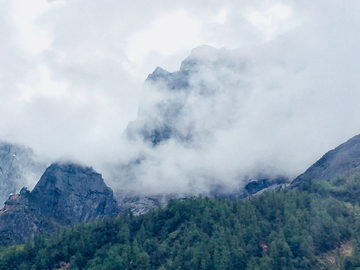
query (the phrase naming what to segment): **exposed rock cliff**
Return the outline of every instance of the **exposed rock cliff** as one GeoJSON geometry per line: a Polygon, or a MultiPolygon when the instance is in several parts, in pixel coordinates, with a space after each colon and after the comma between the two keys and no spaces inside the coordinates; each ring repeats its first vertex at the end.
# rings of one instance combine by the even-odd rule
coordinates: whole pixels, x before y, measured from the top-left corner
{"type": "Polygon", "coordinates": [[[6,201],[5,206],[0,212],[0,245],[7,245],[24,243],[28,237],[32,237],[35,233],[39,232],[46,235],[52,233],[59,227],[83,222],[87,222],[107,217],[116,216],[119,212],[112,190],[106,186],[100,174],[96,173],[92,168],[71,164],[52,164],[45,172],[31,193],[24,187],[19,194],[13,195],[6,201]]]}
{"type": "Polygon", "coordinates": [[[87,222],[118,214],[117,204],[113,196],[113,192],[104,182],[100,174],[96,172],[90,167],[84,167],[70,163],[68,164],[52,164],[45,172],[31,193],[31,201],[34,205],[38,206],[36,211],[38,215],[42,215],[54,218],[61,224],[68,225],[81,222],[87,222]]]}
{"type": "Polygon", "coordinates": [[[38,216],[35,214],[35,210],[29,199],[31,199],[31,193],[24,187],[20,192],[20,194],[12,195],[9,198],[5,203],[4,208],[0,212],[0,245],[6,246],[24,243],[29,237],[33,237],[35,233],[41,233],[47,235],[56,231],[60,226],[56,221],[42,216],[38,216]]]}

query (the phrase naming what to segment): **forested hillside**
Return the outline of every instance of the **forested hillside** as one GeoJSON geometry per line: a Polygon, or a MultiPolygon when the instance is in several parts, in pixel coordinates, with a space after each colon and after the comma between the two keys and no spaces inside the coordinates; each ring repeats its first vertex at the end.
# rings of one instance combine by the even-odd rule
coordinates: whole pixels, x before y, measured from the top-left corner
{"type": "Polygon", "coordinates": [[[284,190],[276,193],[266,192],[257,197],[234,201],[195,197],[184,201],[173,200],[164,208],[160,208],[144,215],[134,216],[128,211],[122,213],[116,218],[86,224],[62,230],[46,239],[39,235],[33,241],[29,241],[23,246],[4,248],[1,253],[0,269],[219,269],[355,269],[360,266],[360,254],[358,250],[360,224],[357,218],[356,207],[329,196],[329,192],[319,192],[319,182],[310,182],[301,190],[290,191],[284,190]]]}

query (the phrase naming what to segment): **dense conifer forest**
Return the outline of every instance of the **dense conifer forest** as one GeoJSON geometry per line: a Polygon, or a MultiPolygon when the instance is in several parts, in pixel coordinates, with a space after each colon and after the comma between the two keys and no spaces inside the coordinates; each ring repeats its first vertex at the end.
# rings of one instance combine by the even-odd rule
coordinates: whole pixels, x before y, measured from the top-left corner
{"type": "MultiPolygon", "coordinates": [[[[285,189],[279,192],[265,192],[259,196],[241,200],[215,199],[196,197],[182,201],[173,199],[165,208],[160,208],[143,215],[135,216],[128,211],[122,212],[117,218],[94,222],[60,230],[47,239],[39,234],[33,240],[28,240],[25,245],[2,248],[0,256],[0,269],[89,269],[93,270],[108,269],[250,269],[360,269],[360,227],[357,202],[348,203],[332,196],[334,185],[320,181],[313,181],[303,186],[300,190],[290,191],[285,189]]],[[[353,181],[349,188],[353,189],[357,182],[353,181]]]]}

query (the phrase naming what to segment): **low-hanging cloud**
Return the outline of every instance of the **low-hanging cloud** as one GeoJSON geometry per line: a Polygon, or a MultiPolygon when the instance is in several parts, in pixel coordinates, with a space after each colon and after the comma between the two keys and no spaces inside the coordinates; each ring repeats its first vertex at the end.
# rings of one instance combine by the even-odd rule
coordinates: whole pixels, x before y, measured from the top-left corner
{"type": "MultiPolygon", "coordinates": [[[[125,165],[117,173],[120,181],[127,183],[120,188],[128,188],[143,192],[173,192],[208,193],[215,185],[226,185],[235,188],[245,184],[244,179],[256,178],[259,174],[271,176],[284,175],[291,179],[301,173],[327,151],[359,133],[360,113],[357,103],[360,97],[359,86],[359,60],[357,50],[358,39],[353,36],[348,44],[349,30],[342,21],[330,23],[334,28],[329,32],[323,23],[314,20],[314,24],[307,24],[279,37],[271,42],[250,50],[237,50],[215,49],[204,46],[195,49],[183,63],[180,72],[169,74],[159,68],[148,78],[137,121],[129,125],[129,141],[124,140],[134,149],[133,155],[122,161],[125,165]],[[156,139],[156,132],[165,134],[161,140],[156,139]]],[[[333,10],[338,20],[344,17],[333,10]]],[[[355,19],[353,27],[360,26],[355,19]]]]}
{"type": "Polygon", "coordinates": [[[0,112],[0,139],[24,144],[32,148],[47,161],[67,156],[96,168],[115,189],[122,188],[172,192],[177,190],[202,192],[223,181],[233,185],[241,183],[242,176],[261,170],[293,176],[300,173],[326,151],[358,133],[359,63],[359,39],[357,35],[360,24],[357,14],[358,6],[357,1],[348,1],[346,6],[339,1],[220,1],[157,1],[150,3],[108,0],[102,1],[33,0],[34,5],[41,4],[41,12],[35,12],[29,28],[41,43],[37,49],[35,44],[27,45],[31,32],[24,38],[18,22],[22,0],[1,2],[0,84],[1,101],[0,112]],[[153,110],[154,103],[168,101],[180,110],[174,117],[177,134],[154,148],[139,140],[130,142],[120,137],[128,122],[136,118],[139,97],[149,102],[140,104],[138,123],[161,125],[170,112],[153,110]],[[180,62],[190,54],[190,48],[203,44],[237,50],[213,50],[205,47],[195,50],[191,56],[203,61],[201,68],[189,77],[190,93],[168,91],[158,84],[140,92],[144,79],[157,65],[174,72],[180,62]],[[183,18],[197,26],[188,37],[183,33],[184,38],[195,38],[164,53],[154,48],[141,48],[142,54],[137,55],[131,46],[147,45],[146,40],[137,39],[155,31],[162,19],[170,16],[183,18]],[[121,172],[109,170],[115,167],[125,168],[121,172]]]}

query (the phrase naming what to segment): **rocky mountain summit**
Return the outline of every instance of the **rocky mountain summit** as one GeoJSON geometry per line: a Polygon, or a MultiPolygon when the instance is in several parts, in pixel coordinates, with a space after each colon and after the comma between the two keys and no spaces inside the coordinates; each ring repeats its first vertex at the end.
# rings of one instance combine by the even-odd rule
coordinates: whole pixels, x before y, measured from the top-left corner
{"type": "Polygon", "coordinates": [[[125,133],[129,140],[135,140],[139,139],[156,146],[171,139],[190,145],[197,142],[215,131],[226,128],[235,115],[235,102],[237,94],[234,85],[232,73],[244,73],[243,60],[228,50],[216,49],[209,46],[201,46],[193,50],[190,56],[181,63],[180,70],[175,72],[169,72],[158,66],[148,77],[145,82],[145,89],[136,120],[129,123],[125,133]],[[223,83],[214,85],[213,79],[203,79],[205,71],[207,78],[221,79],[223,83]],[[226,122],[222,117],[226,115],[226,122]],[[239,65],[234,59],[239,60],[239,65]]]}
{"type": "Polygon", "coordinates": [[[70,225],[74,223],[87,222],[111,216],[116,216],[118,213],[117,204],[113,196],[113,192],[104,182],[101,175],[89,167],[84,167],[69,163],[67,164],[52,164],[45,172],[31,193],[31,201],[34,205],[37,204],[37,214],[40,215],[55,218],[57,222],[63,225],[70,225]]]}
{"type": "Polygon", "coordinates": [[[302,174],[295,178],[291,184],[289,189],[297,188],[303,183],[313,179],[316,180],[324,180],[329,182],[334,180],[338,177],[350,176],[360,170],[360,134],[350,139],[346,142],[340,145],[334,149],[328,152],[302,174]]]}
{"type": "Polygon", "coordinates": [[[58,227],[71,225],[83,222],[87,222],[118,215],[119,211],[111,189],[106,186],[100,174],[96,173],[92,168],[73,164],[62,164],[54,163],[45,172],[36,186],[31,192],[24,188],[19,192],[21,194],[11,195],[5,203],[5,207],[0,212],[0,245],[7,245],[24,243],[27,237],[30,237],[39,232],[46,235],[53,233],[58,227]]]}

